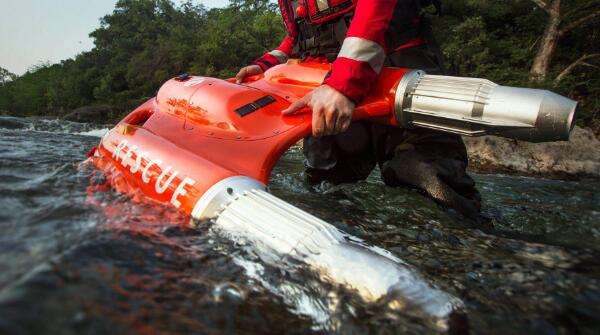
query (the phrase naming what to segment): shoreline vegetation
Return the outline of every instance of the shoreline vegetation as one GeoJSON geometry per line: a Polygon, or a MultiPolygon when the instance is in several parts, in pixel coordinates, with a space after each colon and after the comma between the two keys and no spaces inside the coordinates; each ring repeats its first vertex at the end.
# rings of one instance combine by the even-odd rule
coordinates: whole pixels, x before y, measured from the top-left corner
{"type": "MultiPolygon", "coordinates": [[[[227,7],[208,9],[189,0],[178,6],[167,0],[119,0],[112,14],[103,17],[98,28],[90,34],[96,44],[92,50],[56,64],[38,64],[21,76],[16,76],[0,66],[0,115],[58,117],[75,122],[114,123],[157,92],[163,82],[179,74],[186,73],[224,78],[233,77],[239,68],[278,45],[285,34],[277,6],[267,0],[232,0],[227,7]]],[[[490,137],[466,140],[473,168],[483,171],[496,171],[564,178],[583,176],[600,177],[600,143],[597,138],[600,133],[600,17],[600,0],[518,0],[500,1],[478,0],[443,1],[443,16],[431,15],[435,34],[440,43],[448,73],[452,75],[486,78],[503,85],[549,89],[579,102],[578,125],[570,142],[531,144],[490,137]]]]}

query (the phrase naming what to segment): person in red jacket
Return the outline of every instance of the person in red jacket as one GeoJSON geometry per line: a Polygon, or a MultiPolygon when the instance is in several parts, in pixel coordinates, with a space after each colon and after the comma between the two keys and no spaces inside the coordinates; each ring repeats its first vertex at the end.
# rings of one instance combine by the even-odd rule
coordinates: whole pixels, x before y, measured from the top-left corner
{"type": "Polygon", "coordinates": [[[305,165],[308,182],[314,185],[326,181],[336,184],[364,180],[378,163],[385,183],[392,186],[403,185],[418,188],[442,205],[453,208],[470,218],[478,217],[481,199],[474,182],[466,172],[467,156],[464,144],[459,136],[422,129],[403,129],[362,121],[350,122],[355,107],[367,94],[384,65],[422,69],[431,74],[443,74],[439,50],[433,38],[428,20],[420,11],[427,0],[279,0],[282,16],[288,33],[279,47],[255,60],[252,65],[242,68],[236,77],[239,84],[246,76],[260,74],[275,65],[285,63],[291,56],[303,59],[326,57],[332,64],[332,69],[322,85],[289,107],[283,114],[291,114],[305,107],[312,108],[313,134],[304,140],[305,165]]]}

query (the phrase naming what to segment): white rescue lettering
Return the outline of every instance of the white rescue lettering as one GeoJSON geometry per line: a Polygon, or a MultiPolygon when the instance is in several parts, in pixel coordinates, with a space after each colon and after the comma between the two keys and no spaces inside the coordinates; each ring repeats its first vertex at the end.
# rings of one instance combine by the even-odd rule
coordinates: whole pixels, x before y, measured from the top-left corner
{"type": "Polygon", "coordinates": [[[176,171],[170,175],[166,182],[162,183],[163,178],[167,175],[172,168],[171,166],[168,166],[165,170],[164,169],[158,178],[155,185],[155,189],[157,194],[161,194],[164,193],[178,173],[178,171],[176,171]],[[162,186],[159,184],[163,184],[162,186]]]}
{"type": "Polygon", "coordinates": [[[122,140],[117,146],[113,152],[112,154],[112,158],[118,160],[121,152],[126,146],[128,142],[127,140],[122,140]]]}
{"type": "MultiPolygon", "coordinates": [[[[121,166],[125,168],[129,167],[129,170],[133,175],[141,171],[141,180],[148,185],[151,181],[150,169],[154,166],[158,167],[159,174],[154,183],[154,189],[157,194],[163,194],[171,185],[179,173],[176,169],[171,173],[174,167],[170,166],[163,170],[161,166],[164,162],[159,159],[152,159],[150,153],[146,151],[142,151],[137,145],[133,145],[127,148],[128,140],[122,140],[114,149],[112,153],[112,158],[119,162],[121,166]],[[144,162],[148,163],[144,166],[144,162]],[[135,160],[133,158],[135,153],[135,160]]],[[[181,202],[179,198],[187,196],[188,192],[185,187],[194,185],[196,181],[186,176],[176,187],[174,192],[171,197],[170,201],[173,206],[177,208],[181,207],[181,202]]]]}
{"type": "Polygon", "coordinates": [[[194,180],[188,177],[185,177],[183,181],[179,184],[173,195],[171,199],[171,203],[177,208],[181,207],[181,202],[177,199],[179,196],[183,196],[187,195],[187,191],[183,188],[187,185],[192,186],[196,183],[195,182],[194,180]]]}
{"type": "Polygon", "coordinates": [[[142,174],[142,178],[143,182],[147,184],[148,183],[150,182],[150,177],[149,179],[148,174],[149,168],[153,166],[153,165],[157,165],[161,170],[160,165],[162,164],[162,160],[157,160],[151,160],[146,166],[143,170],[142,174]]]}
{"type": "Polygon", "coordinates": [[[125,167],[129,166],[130,162],[131,158],[132,160],[132,154],[139,148],[135,145],[133,145],[127,152],[121,161],[123,167],[125,167]]]}
{"type": "Polygon", "coordinates": [[[142,159],[146,158],[147,159],[149,155],[149,153],[148,152],[144,152],[136,156],[135,166],[132,166],[130,170],[130,172],[134,174],[138,172],[140,168],[142,163],[142,159]]]}

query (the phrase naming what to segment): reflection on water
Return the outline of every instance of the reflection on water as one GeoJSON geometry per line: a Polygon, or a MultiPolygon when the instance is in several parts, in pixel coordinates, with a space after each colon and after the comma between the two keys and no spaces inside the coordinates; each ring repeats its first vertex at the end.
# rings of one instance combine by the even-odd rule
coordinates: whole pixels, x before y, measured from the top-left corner
{"type": "MultiPolygon", "coordinates": [[[[102,127],[58,121],[30,120],[0,117],[0,327],[0,334],[93,334],[268,333],[318,333],[326,330],[341,333],[429,333],[434,330],[422,322],[392,312],[380,304],[364,305],[352,292],[328,285],[300,267],[291,272],[262,263],[247,247],[219,238],[206,224],[191,228],[188,219],[167,208],[138,203],[108,190],[88,194],[86,189],[102,183],[102,176],[90,166],[80,164],[88,150],[98,142],[102,127]]],[[[272,191],[280,197],[373,244],[381,246],[418,268],[429,280],[462,300],[473,333],[593,333],[600,325],[600,181],[570,182],[498,175],[476,175],[491,224],[479,226],[458,219],[412,190],[384,187],[376,172],[364,183],[312,190],[302,182],[301,153],[292,150],[281,160],[273,176],[272,191]]]]}

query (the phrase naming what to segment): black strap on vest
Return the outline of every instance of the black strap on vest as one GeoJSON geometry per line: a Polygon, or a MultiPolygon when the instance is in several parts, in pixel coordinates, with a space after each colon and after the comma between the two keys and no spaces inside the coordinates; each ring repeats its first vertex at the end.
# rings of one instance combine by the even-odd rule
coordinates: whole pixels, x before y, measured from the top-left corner
{"type": "Polygon", "coordinates": [[[304,59],[310,56],[312,57],[325,56],[331,62],[336,59],[346,35],[353,16],[353,11],[331,21],[319,24],[312,24],[304,20],[298,20],[299,35],[293,53],[304,59]]]}

